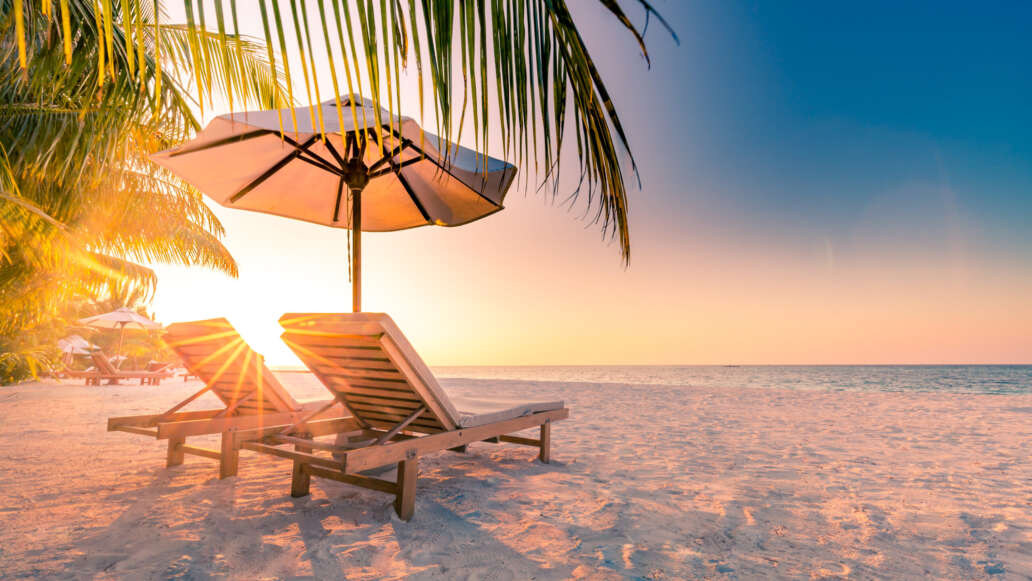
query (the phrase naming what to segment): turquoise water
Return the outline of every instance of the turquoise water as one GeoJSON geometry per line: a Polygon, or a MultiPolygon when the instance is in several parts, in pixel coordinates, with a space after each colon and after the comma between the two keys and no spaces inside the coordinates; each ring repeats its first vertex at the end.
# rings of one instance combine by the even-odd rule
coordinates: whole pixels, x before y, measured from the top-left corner
{"type": "Polygon", "coordinates": [[[441,378],[467,378],[588,383],[615,383],[619,384],[733,388],[770,388],[829,391],[911,391],[951,393],[1032,394],[1032,365],[1011,365],[889,366],[873,365],[869,366],[561,366],[434,367],[434,372],[441,378]]]}

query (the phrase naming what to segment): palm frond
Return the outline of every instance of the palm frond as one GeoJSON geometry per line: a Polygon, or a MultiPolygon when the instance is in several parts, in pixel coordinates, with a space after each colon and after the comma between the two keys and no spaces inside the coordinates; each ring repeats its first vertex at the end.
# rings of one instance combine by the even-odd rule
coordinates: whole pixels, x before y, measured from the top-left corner
{"type": "MultiPolygon", "coordinates": [[[[209,65],[209,71],[205,71],[202,86],[226,97],[242,107],[254,106],[265,109],[279,108],[288,106],[286,83],[283,71],[278,67],[272,67],[261,44],[245,37],[224,33],[224,39],[216,32],[197,30],[194,36],[198,51],[209,65]]],[[[192,64],[189,48],[189,30],[184,25],[166,24],[162,26],[162,41],[167,50],[166,59],[181,78],[190,79],[196,84],[199,77],[192,64]]]]}
{"type": "MultiPolygon", "coordinates": [[[[152,270],[139,262],[203,266],[236,276],[236,263],[219,240],[224,230],[196,190],[149,162],[147,154],[179,143],[198,128],[188,89],[197,82],[185,53],[188,35],[182,26],[149,26],[155,14],[150,5],[106,0],[62,0],[58,8],[62,23],[39,3],[25,4],[20,15],[24,35],[0,35],[0,353],[22,353],[3,364],[0,381],[35,371],[30,362],[46,366],[46,357],[34,355],[41,345],[52,345],[63,305],[85,298],[130,292],[150,296],[157,281],[152,270]],[[23,38],[27,69],[17,60],[18,38],[23,38]]],[[[265,107],[282,106],[283,76],[263,58],[261,47],[249,39],[199,30],[195,38],[198,53],[212,59],[206,89],[216,98],[232,92],[237,102],[265,107]]],[[[12,0],[0,0],[0,31],[15,21],[12,0]]]]}
{"type": "MultiPolygon", "coordinates": [[[[400,0],[342,2],[330,0],[330,12],[317,0],[324,43],[331,58],[334,93],[341,91],[337,72],[343,70],[349,92],[369,92],[374,103],[390,112],[388,120],[354,119],[380,128],[402,110],[399,72],[415,60],[419,87],[418,114],[423,120],[431,107],[438,134],[458,142],[468,124],[475,149],[484,154],[492,147],[489,128],[498,128],[503,157],[521,164],[533,162],[539,188],[551,183],[553,193],[559,188],[560,171],[574,151],[580,175],[571,198],[586,194],[586,206],[607,236],[617,236],[625,263],[630,258],[626,162],[641,186],[628,136],[601,75],[565,0],[408,0],[407,11],[400,0]],[[561,146],[567,131],[574,131],[576,149],[561,146]]],[[[161,40],[183,81],[191,83],[192,91],[182,91],[173,81],[171,93],[158,91],[153,100],[191,95],[202,108],[213,101],[213,91],[229,96],[231,107],[251,99],[268,108],[290,105],[292,130],[296,116],[288,42],[299,55],[308,101],[318,82],[312,56],[312,41],[305,4],[292,0],[261,0],[259,4],[268,53],[236,36],[236,1],[228,0],[235,31],[227,33],[225,0],[207,0],[215,5],[215,26],[205,22],[205,0],[182,0],[188,19],[187,25],[163,25],[161,40]]],[[[151,61],[134,68],[132,41],[151,47],[157,36],[144,25],[127,35],[122,32],[127,17],[155,20],[148,0],[120,0],[120,12],[107,0],[96,13],[87,0],[67,0],[72,26],[61,26],[63,44],[92,57],[92,79],[103,87],[137,75],[151,75],[150,85],[165,87],[168,80],[151,61]]],[[[21,1],[0,0],[8,15],[15,8],[17,46],[6,47],[10,55],[26,53],[26,60],[11,59],[34,77],[45,79],[52,67],[37,68],[32,37],[55,16],[21,8],[21,1]]],[[[619,0],[598,0],[598,7],[624,26],[649,63],[645,36],[653,18],[677,41],[675,32],[648,0],[630,0],[644,15],[644,25],[636,26],[619,0]]]]}

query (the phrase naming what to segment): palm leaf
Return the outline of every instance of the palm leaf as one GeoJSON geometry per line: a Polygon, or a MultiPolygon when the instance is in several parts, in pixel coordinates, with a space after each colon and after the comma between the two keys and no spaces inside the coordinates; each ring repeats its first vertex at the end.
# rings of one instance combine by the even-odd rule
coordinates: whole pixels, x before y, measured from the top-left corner
{"type": "Polygon", "coordinates": [[[282,106],[283,75],[262,56],[262,47],[236,34],[216,33],[197,25],[191,37],[187,25],[157,26],[160,5],[92,0],[61,0],[61,27],[39,3],[25,4],[19,19],[14,19],[12,0],[0,0],[0,23],[21,22],[25,35],[3,34],[0,43],[0,85],[0,352],[27,354],[5,368],[3,380],[10,380],[15,366],[21,373],[32,372],[29,360],[45,365],[44,358],[31,359],[37,348],[55,339],[46,334],[58,324],[61,305],[86,297],[129,291],[150,294],[156,281],[153,271],[141,262],[204,266],[236,276],[236,263],[219,240],[224,231],[197,191],[149,162],[147,154],[179,143],[198,128],[188,88],[195,87],[200,101],[232,93],[237,101],[265,107],[282,106]],[[199,81],[190,65],[194,56],[209,62],[199,81]],[[24,40],[27,69],[14,56],[18,51],[18,37],[24,40]]]}
{"type": "MultiPolygon", "coordinates": [[[[639,176],[627,135],[605,83],[564,0],[469,0],[409,0],[407,13],[399,0],[360,0],[342,3],[332,0],[332,14],[319,2],[319,15],[328,54],[335,54],[333,76],[343,63],[349,92],[369,88],[373,102],[389,111],[388,126],[401,109],[400,74],[414,52],[420,91],[419,116],[424,118],[423,82],[427,82],[439,134],[452,141],[460,141],[465,123],[470,123],[475,149],[487,153],[492,127],[500,131],[503,156],[521,163],[532,156],[541,187],[551,182],[554,193],[569,154],[561,144],[568,128],[576,137],[576,162],[580,175],[572,199],[586,192],[586,210],[595,209],[592,219],[601,223],[603,234],[617,236],[625,262],[630,255],[626,177],[621,167],[625,159],[634,177],[639,176]],[[461,63],[461,81],[452,75],[456,46],[461,63]],[[335,39],[328,31],[331,19],[338,32],[335,39]],[[456,113],[454,106],[459,95],[463,107],[456,113]],[[423,74],[424,63],[429,69],[428,79],[423,74]]],[[[300,55],[307,93],[318,83],[312,61],[311,37],[304,6],[299,17],[295,0],[260,0],[267,52],[265,75],[235,59],[245,52],[229,46],[223,18],[225,0],[215,0],[217,32],[207,31],[203,0],[182,0],[189,20],[185,29],[168,26],[169,31],[180,31],[170,50],[182,70],[189,70],[198,103],[211,102],[211,90],[237,97],[242,90],[269,91],[265,103],[289,103],[293,119],[293,87],[282,10],[290,8],[294,32],[294,48],[300,55]],[[286,100],[277,95],[277,60],[286,78],[286,100]],[[271,3],[272,19],[267,13],[266,2],[271,3]]],[[[126,60],[128,38],[123,35],[110,0],[103,0],[95,11],[86,0],[71,0],[70,12],[94,15],[94,19],[72,18],[78,28],[64,33],[66,39],[85,37],[85,42],[72,43],[72,50],[92,54],[97,62],[96,81],[117,84],[133,70],[126,60]]],[[[598,0],[598,6],[626,29],[649,62],[645,39],[649,21],[654,18],[677,40],[671,27],[647,0],[632,2],[644,12],[645,24],[637,28],[618,0],[598,0]]],[[[32,35],[31,14],[25,16],[21,0],[5,0],[12,7],[21,54],[31,52],[24,39],[32,35]]],[[[121,0],[122,14],[144,14],[143,0],[121,0]]],[[[29,62],[18,60],[22,70],[31,69],[29,62]]],[[[236,2],[229,0],[235,23],[236,2]]]]}

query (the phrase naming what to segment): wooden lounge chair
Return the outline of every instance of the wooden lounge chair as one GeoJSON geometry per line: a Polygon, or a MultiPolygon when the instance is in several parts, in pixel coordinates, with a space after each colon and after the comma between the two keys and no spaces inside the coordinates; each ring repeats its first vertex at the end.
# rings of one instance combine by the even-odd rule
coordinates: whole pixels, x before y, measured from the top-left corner
{"type": "Polygon", "coordinates": [[[165,374],[165,376],[170,377],[174,374],[174,370],[176,363],[171,362],[149,361],[145,370],[145,371],[165,374]]]}
{"type": "Polygon", "coordinates": [[[205,382],[205,387],[161,414],[110,418],[107,431],[120,431],[145,435],[168,440],[167,467],[182,464],[185,453],[216,459],[220,464],[220,478],[236,474],[239,453],[225,454],[226,447],[232,440],[226,436],[235,430],[288,423],[307,418],[339,417],[345,411],[332,400],[300,404],[292,398],[264,363],[262,356],[251,349],[227,320],[221,318],[208,320],[173,324],[168,327],[164,339],[183,361],[187,369],[205,382]],[[178,411],[209,391],[220,399],[225,407],[221,409],[184,412],[178,411]],[[206,434],[222,434],[222,449],[214,450],[186,445],[186,437],[206,434]]]}
{"type": "Polygon", "coordinates": [[[178,363],[168,362],[150,361],[147,365],[145,371],[157,374],[158,378],[157,382],[153,383],[155,385],[159,384],[161,379],[167,379],[175,376],[175,368],[178,363]]]}
{"type": "Polygon", "coordinates": [[[407,521],[413,514],[419,456],[445,450],[464,451],[467,444],[480,441],[505,442],[536,447],[541,462],[550,462],[550,423],[569,417],[562,402],[502,404],[449,397],[388,315],[375,313],[344,314],[285,314],[279,321],[286,331],[281,337],[335,397],[350,411],[353,417],[319,421],[308,421],[236,432],[234,447],[261,452],[293,460],[292,496],[307,496],[312,475],[394,494],[396,513],[407,521]],[[364,471],[397,463],[397,479],[393,482],[360,474],[364,471]],[[511,434],[530,428],[540,428],[540,438],[534,439],[511,434]],[[314,438],[327,435],[337,435],[337,441],[351,440],[346,446],[314,438]]]}
{"type": "Polygon", "coordinates": [[[84,371],[68,370],[65,372],[69,377],[85,379],[86,385],[100,385],[102,380],[107,380],[109,384],[116,384],[123,379],[140,379],[140,385],[159,385],[161,379],[168,377],[167,373],[146,371],[121,371],[111,364],[110,359],[102,350],[98,349],[89,353],[94,363],[93,368],[84,371]]]}

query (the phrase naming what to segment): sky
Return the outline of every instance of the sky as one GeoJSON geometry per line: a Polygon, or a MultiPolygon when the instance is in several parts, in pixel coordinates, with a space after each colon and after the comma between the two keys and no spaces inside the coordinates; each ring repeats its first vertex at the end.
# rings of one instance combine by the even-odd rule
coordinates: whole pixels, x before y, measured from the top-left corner
{"type": "MultiPolygon", "coordinates": [[[[646,34],[653,66],[647,68],[632,39],[593,2],[573,3],[575,17],[628,131],[643,187],[630,189],[631,262],[623,268],[617,247],[583,219],[584,201],[569,210],[532,191],[510,191],[503,211],[467,226],[363,235],[363,308],[390,314],[430,365],[491,365],[1032,363],[1032,124],[1032,80],[1028,66],[1032,5],[1021,3],[898,3],[670,2],[654,2],[680,36],[679,46],[653,20],[646,34]]],[[[278,317],[285,312],[338,312],[350,310],[345,231],[214,206],[227,231],[224,242],[240,264],[239,279],[195,269],[161,266],[153,310],[163,323],[226,316],[272,365],[298,363],[279,340],[278,317]]],[[[260,32],[258,15],[241,13],[245,31],[260,32]]],[[[635,2],[624,2],[629,14],[639,17],[635,2]]]]}

